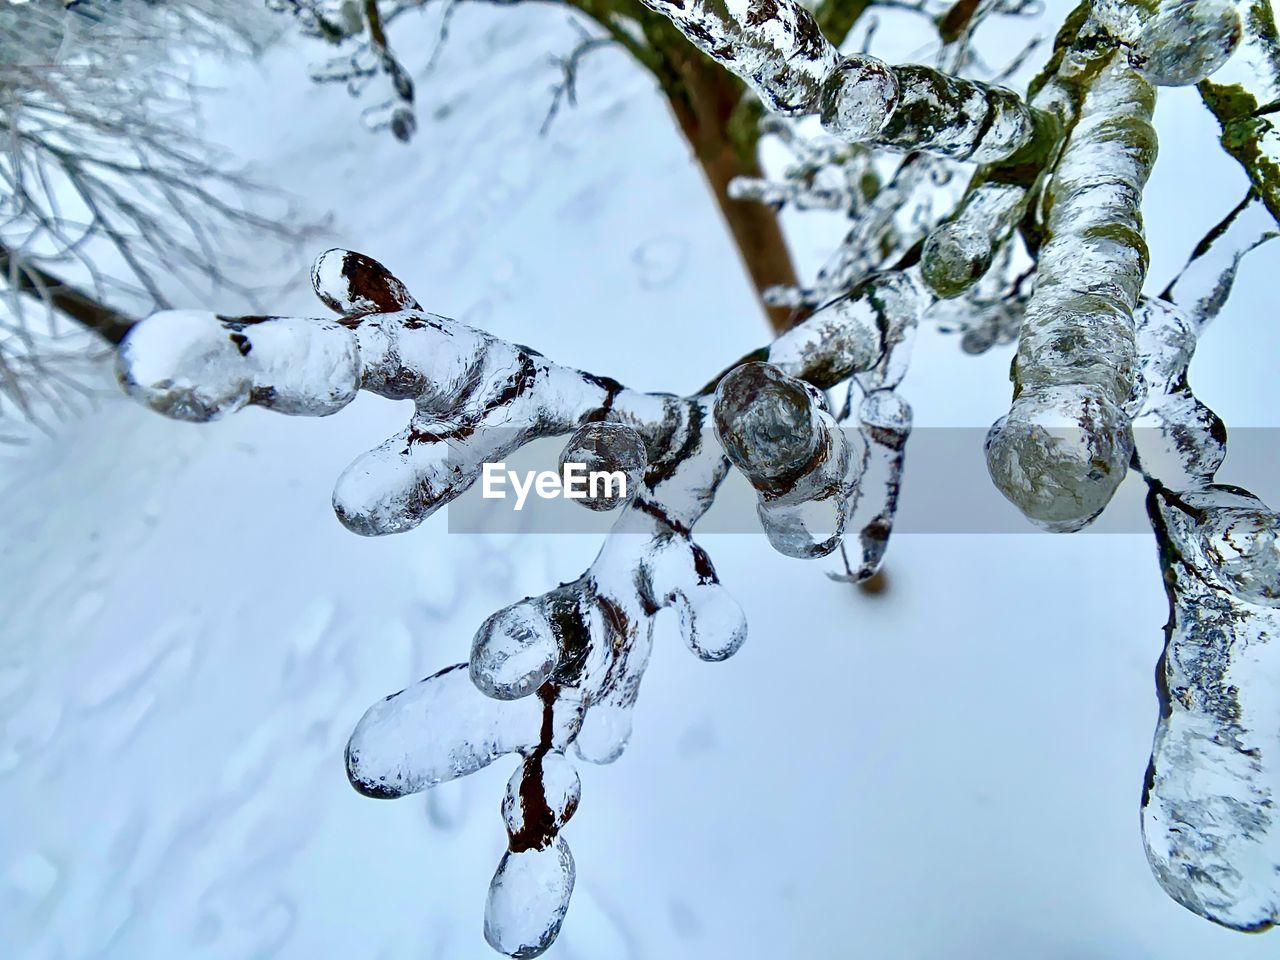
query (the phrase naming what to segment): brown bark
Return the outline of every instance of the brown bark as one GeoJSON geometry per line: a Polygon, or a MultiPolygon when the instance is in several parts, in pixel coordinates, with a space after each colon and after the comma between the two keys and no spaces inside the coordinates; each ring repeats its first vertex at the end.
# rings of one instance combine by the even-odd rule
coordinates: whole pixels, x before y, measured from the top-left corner
{"type": "Polygon", "coordinates": [[[12,252],[0,244],[0,274],[19,292],[45,301],[61,313],[98,334],[110,343],[118,345],[136,321],[103,304],[78,288],[64,283],[56,277],[29,263],[20,262],[14,268],[12,252]]]}
{"type": "Polygon", "coordinates": [[[743,265],[761,300],[761,307],[775,333],[788,328],[791,309],[765,306],[762,295],[769,286],[797,284],[797,276],[775,211],[760,203],[730,199],[728,185],[737,176],[762,176],[755,148],[758,138],[756,116],[744,117],[743,84],[686,42],[663,51],[678,81],[675,85],[663,84],[671,109],[705,176],[707,183],[735,242],[743,265]]]}

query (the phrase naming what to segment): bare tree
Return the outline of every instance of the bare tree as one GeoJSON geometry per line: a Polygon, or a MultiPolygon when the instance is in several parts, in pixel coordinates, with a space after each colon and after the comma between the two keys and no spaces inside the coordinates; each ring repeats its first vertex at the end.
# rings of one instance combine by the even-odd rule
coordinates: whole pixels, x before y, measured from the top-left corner
{"type": "Polygon", "coordinates": [[[277,219],[254,212],[264,192],[200,136],[189,53],[214,50],[249,55],[260,49],[275,21],[252,0],[229,16],[228,4],[205,0],[159,4],[138,0],[36,0],[0,6],[0,280],[6,293],[0,312],[0,396],[27,417],[38,420],[64,407],[82,389],[79,367],[103,343],[116,344],[137,316],[168,304],[173,283],[198,291],[217,285],[246,291],[234,282],[228,235],[246,230],[286,237],[292,232],[277,219]]]}

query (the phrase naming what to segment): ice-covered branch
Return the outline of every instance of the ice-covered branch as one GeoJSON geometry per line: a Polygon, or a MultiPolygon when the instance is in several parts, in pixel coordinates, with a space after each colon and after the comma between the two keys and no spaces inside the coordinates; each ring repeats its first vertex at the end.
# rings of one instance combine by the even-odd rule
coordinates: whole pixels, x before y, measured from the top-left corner
{"type": "Polygon", "coordinates": [[[902,348],[923,304],[916,281],[905,274],[878,274],[848,297],[818,312],[690,398],[636,392],[612,380],[560,366],[532,351],[423,310],[398,280],[369,257],[336,249],[320,256],[311,274],[317,294],[338,318],[232,317],[169,311],[149,317],[132,331],[118,352],[118,376],[127,393],[170,418],[206,422],[251,404],[293,415],[326,416],[342,408],[361,390],[415,402],[409,427],[349,466],[336,483],[333,508],[347,527],[366,536],[407,531],[474,484],[483,466],[540,437],[570,435],[561,460],[623,473],[630,481],[627,495],[587,501],[593,509],[619,509],[618,519],[594,563],[580,578],[497,612],[478,629],[468,663],[448,668],[371,707],[351,737],[346,760],[352,784],[370,797],[397,798],[477,770],[509,752],[523,756],[503,804],[510,844],[490,887],[485,932],[493,946],[513,956],[534,956],[556,937],[573,885],[573,859],[559,831],[577,806],[579,784],[564,754],[572,746],[580,759],[608,763],[624,749],[659,610],[675,609],[688,647],[703,660],[731,656],[746,636],[741,611],[719,584],[709,557],[689,538],[733,460],[762,491],[761,517],[776,547],[792,556],[814,556],[837,548],[867,451],[837,428],[820,392],[862,374],[882,393],[901,377],[902,348]]]}
{"type": "Polygon", "coordinates": [[[1226,431],[1220,419],[1194,396],[1186,378],[1200,331],[1222,305],[1241,255],[1276,234],[1270,216],[1257,198],[1250,198],[1207,240],[1172,289],[1186,300],[1184,308],[1165,300],[1145,300],[1138,310],[1138,338],[1144,399],[1136,425],[1141,427],[1136,462],[1149,484],[1148,511],[1156,537],[1170,605],[1165,648],[1156,671],[1161,711],[1143,793],[1142,822],[1147,855],[1157,880],[1174,899],[1199,915],[1237,930],[1262,930],[1280,920],[1280,829],[1274,806],[1280,791],[1280,739],[1277,735],[1274,692],[1280,675],[1280,518],[1249,492],[1213,482],[1226,451],[1226,431]]]}
{"type": "Polygon", "coordinates": [[[1088,88],[1081,110],[1047,189],[1047,242],[1040,248],[1034,293],[1027,307],[1013,372],[1015,391],[1010,413],[993,426],[987,445],[987,464],[998,489],[1035,523],[1053,531],[1077,531],[1104,509],[1127,470],[1134,442],[1126,409],[1134,389],[1134,337],[1132,316],[1145,276],[1147,257],[1140,210],[1141,192],[1156,156],[1156,138],[1150,122],[1155,90],[1128,63],[1113,55],[1088,88]]]}
{"type": "Polygon", "coordinates": [[[1221,124],[1221,144],[1242,166],[1273,216],[1280,222],[1280,130],[1276,126],[1280,101],[1280,36],[1277,32],[1274,9],[1269,0],[1246,0],[1241,5],[1243,24],[1241,49],[1213,79],[1200,84],[1199,90],[1204,101],[1221,124]]]}
{"type": "Polygon", "coordinates": [[[836,137],[853,142],[866,141],[905,151],[925,151],[952,158],[988,162],[1012,155],[1030,141],[1036,121],[1028,108],[1012,91],[949,75],[923,65],[892,66],[868,55],[843,58],[822,33],[812,14],[795,0],[753,0],[739,8],[702,0],[644,0],[646,5],[670,18],[692,43],[746,82],[770,110],[785,115],[821,114],[825,128],[836,137]]]}

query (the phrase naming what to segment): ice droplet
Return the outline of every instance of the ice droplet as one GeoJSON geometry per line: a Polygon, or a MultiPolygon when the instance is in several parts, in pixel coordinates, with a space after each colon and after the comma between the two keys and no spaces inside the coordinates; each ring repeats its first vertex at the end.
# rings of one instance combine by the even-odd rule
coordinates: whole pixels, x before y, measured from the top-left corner
{"type": "Polygon", "coordinates": [[[621,423],[598,421],[585,424],[571,436],[560,457],[561,470],[567,464],[583,464],[587,479],[594,473],[622,473],[625,477],[625,489],[614,485],[598,485],[586,484],[587,496],[577,501],[592,510],[603,511],[612,510],[641,489],[648,462],[643,441],[635,430],[621,423]],[[593,488],[598,492],[595,496],[591,492],[593,488]]]}
{"type": "Polygon", "coordinates": [[[563,838],[558,837],[547,848],[504,853],[490,885],[485,912],[484,930],[486,939],[495,949],[513,958],[531,958],[541,954],[555,941],[567,911],[575,880],[575,865],[569,848],[563,838]]]}
{"type": "Polygon", "coordinates": [[[470,676],[477,688],[488,696],[503,700],[511,700],[527,696],[533,692],[550,676],[558,661],[559,647],[545,616],[530,602],[525,600],[499,611],[488,618],[477,632],[473,641],[470,660],[470,676]]]}
{"type": "Polygon", "coordinates": [[[502,813],[514,850],[527,849],[529,845],[543,846],[544,837],[556,834],[572,817],[580,803],[581,787],[580,778],[572,763],[561,754],[552,752],[542,756],[536,754],[526,759],[509,779],[502,805],[502,813]]]}
{"type": "Polygon", "coordinates": [[[844,529],[849,497],[865,463],[865,444],[857,457],[851,456],[850,443],[826,409],[823,395],[807,383],[791,378],[770,364],[751,361],[736,368],[722,379],[716,392],[714,415],[716,433],[731,462],[741,470],[756,490],[758,515],[773,547],[785,555],[798,558],[823,557],[838,548],[844,529]]]}
{"type": "Polygon", "coordinates": [[[993,250],[989,233],[975,227],[953,222],[938,227],[929,234],[922,252],[922,276],[927,285],[939,296],[945,298],[957,296],[969,287],[986,272],[992,260],[993,250]]]}
{"type": "Polygon", "coordinates": [[[883,129],[898,102],[899,94],[898,78],[893,68],[877,58],[868,56],[855,56],[843,59],[824,81],[821,96],[821,121],[825,130],[834,136],[853,142],[872,139],[883,129]]]}
{"type": "Polygon", "coordinates": [[[989,470],[997,487],[1023,513],[1045,529],[1055,532],[1072,532],[1087,525],[1105,508],[1127,471],[1133,448],[1133,439],[1128,416],[1096,388],[1086,385],[1063,385],[1020,397],[1009,414],[994,425],[987,439],[986,451],[989,470]]]}
{"type": "Polygon", "coordinates": [[[817,424],[817,403],[811,390],[805,383],[787,376],[770,364],[754,362],[741,365],[724,377],[717,389],[715,411],[717,434],[728,456],[754,483],[775,484],[787,480],[808,465],[818,450],[822,437],[817,424]]]}

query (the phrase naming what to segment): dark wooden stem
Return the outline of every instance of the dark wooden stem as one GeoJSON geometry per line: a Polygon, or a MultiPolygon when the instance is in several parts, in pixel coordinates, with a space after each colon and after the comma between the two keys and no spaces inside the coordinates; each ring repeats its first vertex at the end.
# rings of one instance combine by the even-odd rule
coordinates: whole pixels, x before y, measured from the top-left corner
{"type": "Polygon", "coordinates": [[[118,344],[137,321],[104,304],[78,288],[68,284],[38,267],[20,260],[16,262],[11,250],[0,244],[0,273],[17,291],[48,303],[59,312],[98,334],[112,344],[118,344]]]}

